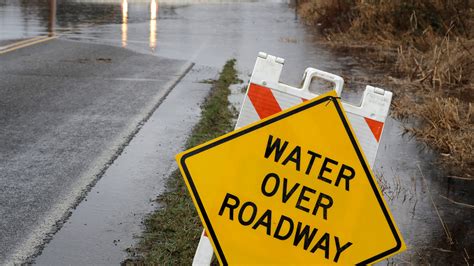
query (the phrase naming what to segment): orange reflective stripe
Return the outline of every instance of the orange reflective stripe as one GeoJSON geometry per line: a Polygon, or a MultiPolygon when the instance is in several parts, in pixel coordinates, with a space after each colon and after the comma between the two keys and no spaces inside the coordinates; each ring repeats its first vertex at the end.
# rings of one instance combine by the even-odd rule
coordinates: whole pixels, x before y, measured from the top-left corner
{"type": "Polygon", "coordinates": [[[253,83],[251,83],[248,92],[248,96],[257,113],[261,119],[282,111],[282,110],[270,89],[253,83]]]}
{"type": "Polygon", "coordinates": [[[372,132],[374,136],[378,143],[380,138],[384,124],[385,123],[365,117],[364,118],[372,132]]]}

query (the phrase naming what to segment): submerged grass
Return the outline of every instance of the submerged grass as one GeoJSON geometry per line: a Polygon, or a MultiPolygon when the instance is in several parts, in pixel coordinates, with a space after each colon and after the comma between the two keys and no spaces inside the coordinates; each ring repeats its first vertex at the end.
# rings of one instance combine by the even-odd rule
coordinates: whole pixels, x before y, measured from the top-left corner
{"type": "MultiPolygon", "coordinates": [[[[192,260],[203,228],[196,210],[189,195],[180,172],[177,170],[172,173],[167,182],[167,191],[158,198],[161,208],[149,216],[145,221],[145,231],[138,246],[133,252],[137,254],[134,259],[130,259],[123,264],[130,265],[191,265],[192,260]]],[[[232,130],[234,113],[229,108],[228,97],[230,93],[229,86],[238,82],[237,73],[235,68],[236,60],[232,59],[225,64],[218,80],[213,81],[211,91],[202,106],[201,119],[194,128],[186,144],[186,148],[190,148],[222,135],[232,130]]]]}
{"type": "Polygon", "coordinates": [[[452,0],[433,0],[419,1],[411,0],[395,1],[373,0],[303,0],[298,8],[300,14],[308,24],[319,28],[331,45],[337,49],[362,54],[372,65],[383,69],[388,75],[376,82],[392,87],[395,93],[393,112],[397,118],[410,120],[415,126],[407,126],[406,130],[438,152],[441,165],[449,175],[474,180],[474,109],[472,105],[474,97],[474,41],[472,37],[474,22],[472,1],[452,0]]]}

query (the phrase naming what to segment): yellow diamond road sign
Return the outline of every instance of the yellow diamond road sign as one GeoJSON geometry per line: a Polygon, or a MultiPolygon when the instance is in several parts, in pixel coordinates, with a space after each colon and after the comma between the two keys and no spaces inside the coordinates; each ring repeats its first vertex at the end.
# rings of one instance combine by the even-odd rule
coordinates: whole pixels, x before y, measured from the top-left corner
{"type": "Polygon", "coordinates": [[[177,160],[186,183],[221,264],[367,264],[376,262],[405,249],[403,241],[345,115],[339,100],[333,91],[312,100],[196,147],[177,155],[177,160]]]}

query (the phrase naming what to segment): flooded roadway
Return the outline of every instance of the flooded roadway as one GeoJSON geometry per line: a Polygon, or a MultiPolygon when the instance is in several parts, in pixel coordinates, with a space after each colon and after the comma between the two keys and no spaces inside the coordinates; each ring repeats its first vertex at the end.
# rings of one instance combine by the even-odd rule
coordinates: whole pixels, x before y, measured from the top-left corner
{"type": "MultiPolygon", "coordinates": [[[[279,1],[240,2],[204,1],[60,1],[53,5],[48,1],[33,3],[26,1],[12,1],[0,2],[1,45],[12,40],[41,35],[58,34],[61,40],[112,45],[151,55],[191,61],[208,70],[196,73],[194,80],[207,79],[230,58],[236,58],[244,80],[248,80],[258,51],[264,51],[287,59],[282,76],[282,81],[293,85],[297,85],[305,67],[311,66],[346,77],[364,77],[372,73],[364,66],[356,62],[349,56],[336,56],[326,49],[315,44],[318,35],[300,23],[288,3],[279,1]]],[[[473,204],[473,183],[461,180],[447,180],[437,169],[433,156],[418,143],[403,134],[402,125],[390,118],[386,125],[375,168],[375,174],[379,177],[380,185],[409,249],[384,263],[464,263],[473,257],[473,209],[457,203],[473,204]]],[[[104,248],[84,232],[93,232],[107,239],[112,234],[111,221],[117,220],[117,212],[131,212],[139,206],[125,202],[118,208],[110,208],[110,200],[95,197],[90,193],[79,207],[82,213],[98,210],[88,225],[96,223],[101,229],[78,229],[83,223],[84,215],[72,214],[67,225],[61,229],[35,261],[40,264],[66,264],[81,261],[81,254],[89,253],[93,264],[120,262],[125,255],[124,248],[134,244],[133,236],[139,234],[139,223],[134,230],[116,233],[104,248]],[[119,250],[112,258],[103,255],[116,246],[120,238],[119,250]]],[[[159,153],[165,162],[162,166],[146,163],[154,160],[152,152],[139,167],[146,168],[149,173],[156,173],[146,178],[166,175],[173,162],[174,151],[159,153]]],[[[358,103],[361,92],[366,84],[354,83],[346,86],[342,99],[358,103]]],[[[110,189],[106,180],[127,180],[121,172],[109,170],[96,186],[98,191],[110,189]]],[[[133,218],[127,217],[130,224],[137,223],[150,208],[150,202],[142,202],[143,207],[133,218]]],[[[153,136],[163,141],[175,138],[174,133],[160,132],[159,136],[153,136]]],[[[143,190],[132,187],[126,188],[123,192],[132,195],[144,194],[143,190]]],[[[162,187],[155,187],[147,195],[151,201],[162,187]]],[[[155,145],[152,134],[145,135],[142,141],[155,145]]],[[[123,158],[119,163],[127,168],[137,166],[123,158]]],[[[130,142],[130,154],[142,149],[130,142]]],[[[182,139],[169,145],[174,148],[182,144],[182,139]]],[[[242,96],[235,89],[234,100],[242,96]]],[[[396,88],[386,88],[395,91],[396,96],[396,88]]]]}

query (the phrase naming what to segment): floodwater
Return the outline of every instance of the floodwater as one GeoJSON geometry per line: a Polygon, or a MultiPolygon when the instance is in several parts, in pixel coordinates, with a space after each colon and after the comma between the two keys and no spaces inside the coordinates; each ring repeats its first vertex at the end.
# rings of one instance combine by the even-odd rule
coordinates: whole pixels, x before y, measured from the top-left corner
{"type": "MultiPolygon", "coordinates": [[[[73,41],[98,43],[122,47],[142,53],[192,61],[198,65],[218,69],[230,58],[236,58],[242,78],[247,81],[252,70],[257,52],[263,51],[286,59],[281,81],[297,86],[305,67],[312,66],[351,79],[383,74],[370,72],[370,68],[355,61],[350,54],[336,55],[315,41],[319,37],[316,32],[303,25],[295,15],[294,11],[286,1],[220,1],[216,0],[112,1],[101,0],[27,1],[0,0],[0,46],[13,40],[42,35],[57,35],[62,39],[73,41]]],[[[383,193],[408,247],[407,251],[382,263],[449,264],[472,264],[474,255],[474,214],[473,183],[465,180],[449,179],[441,174],[434,157],[428,149],[403,133],[403,125],[390,117],[386,124],[374,171],[378,178],[383,193]]],[[[359,102],[361,93],[366,84],[351,82],[345,88],[341,99],[354,103],[359,102]]],[[[135,189],[133,184],[126,190],[129,198],[144,192],[140,189],[135,189]]],[[[128,239],[127,247],[134,243],[129,232],[124,232],[123,239],[128,239]]],[[[75,242],[78,246],[90,244],[78,236],[75,242]]],[[[101,217],[114,214],[107,213],[107,206],[101,206],[101,217]]],[[[39,256],[38,260],[45,264],[52,264],[52,260],[39,256]]],[[[121,206],[122,212],[135,205],[124,202],[121,206]]],[[[244,96],[234,89],[233,100],[244,96]]],[[[121,160],[120,165],[135,167],[132,163],[121,160]]],[[[173,138],[172,134],[157,136],[162,139],[173,138]]],[[[103,252],[100,246],[95,246],[98,255],[103,252]]],[[[393,91],[397,95],[397,88],[385,88],[393,91]]],[[[121,176],[120,172],[105,174],[121,176]]],[[[125,251],[115,256],[126,256],[125,251]]],[[[211,77],[202,75],[202,80],[211,77]]],[[[101,230],[105,237],[107,230],[101,230]]]]}

